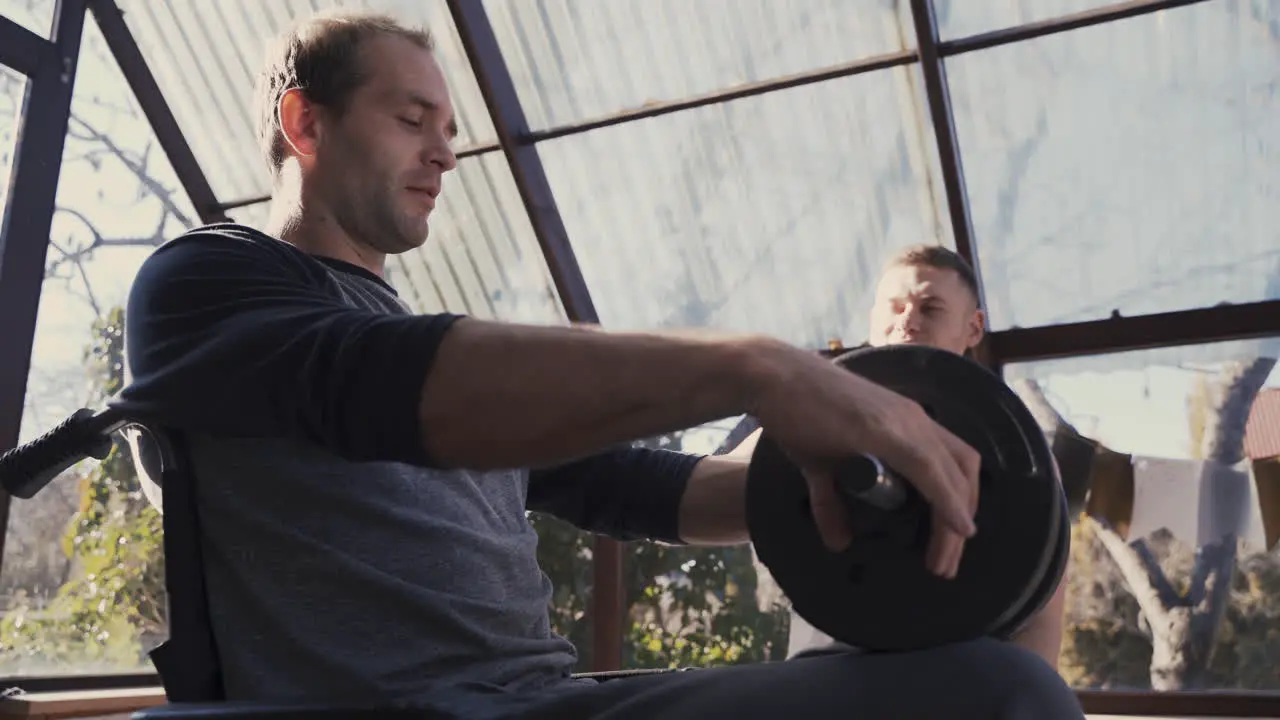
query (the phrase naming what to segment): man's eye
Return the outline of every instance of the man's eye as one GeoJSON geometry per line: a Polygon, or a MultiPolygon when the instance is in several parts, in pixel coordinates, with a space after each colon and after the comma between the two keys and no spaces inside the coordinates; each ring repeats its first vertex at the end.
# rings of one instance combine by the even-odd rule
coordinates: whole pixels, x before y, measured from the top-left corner
{"type": "Polygon", "coordinates": [[[414,119],[406,118],[399,118],[400,122],[412,128],[416,129],[420,129],[422,125],[420,121],[414,119]]]}

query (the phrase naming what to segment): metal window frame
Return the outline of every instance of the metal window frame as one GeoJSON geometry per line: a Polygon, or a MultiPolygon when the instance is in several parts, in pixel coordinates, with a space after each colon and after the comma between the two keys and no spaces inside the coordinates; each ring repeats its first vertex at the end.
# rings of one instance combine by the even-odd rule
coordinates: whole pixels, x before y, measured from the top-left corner
{"type": "MultiPolygon", "coordinates": [[[[5,339],[0,345],[0,451],[13,447],[19,438],[44,273],[44,265],[54,211],[86,11],[85,0],[58,0],[55,11],[52,41],[38,38],[42,49],[31,43],[26,51],[41,56],[28,80],[18,123],[17,140],[9,179],[9,191],[0,222],[0,309],[0,337],[5,339]]],[[[0,489],[0,557],[7,531],[10,497],[0,489]]]]}
{"type": "Polygon", "coordinates": [[[214,193],[157,82],[124,18],[124,13],[114,0],[85,0],[107,45],[185,192],[192,203],[202,223],[207,224],[227,220],[214,193]]]}
{"type": "MultiPolygon", "coordinates": [[[[535,147],[538,142],[797,86],[916,62],[920,62],[958,251],[978,269],[978,256],[944,65],[949,57],[1194,4],[1208,0],[1132,0],[1085,12],[951,40],[940,39],[932,0],[911,0],[917,48],[685,99],[543,130],[531,131],[481,0],[448,0],[449,8],[475,72],[500,140],[462,152],[460,157],[503,151],[567,314],[572,321],[593,322],[599,320],[535,147]]],[[[70,79],[60,93],[57,83],[70,41],[62,35],[64,13],[83,19],[86,4],[92,11],[162,145],[203,220],[221,219],[227,210],[269,200],[265,196],[218,204],[113,0],[60,0],[56,40],[48,41],[0,17],[0,62],[32,77],[24,119],[37,127],[22,139],[19,152],[25,168],[22,206],[48,210],[43,220],[31,211],[14,220],[6,209],[3,237],[9,237],[12,221],[28,242],[0,244],[0,304],[14,300],[23,320],[0,314],[0,336],[19,339],[0,352],[0,448],[16,440],[22,405],[26,376],[41,283],[14,274],[13,267],[41,269],[31,258],[43,252],[57,186],[58,166],[41,168],[40,161],[60,157],[70,103],[70,79]]],[[[1212,342],[1280,334],[1280,300],[1027,328],[1013,328],[989,333],[985,355],[991,364],[1122,351],[1140,348],[1212,342]]],[[[1088,712],[1227,714],[1280,714],[1280,695],[1230,692],[1179,693],[1079,691],[1088,712]]],[[[621,627],[624,615],[620,545],[607,540],[597,546],[593,605],[594,669],[614,669],[621,665],[621,627]]],[[[0,550],[7,513],[7,497],[0,497],[0,550]]],[[[93,684],[93,677],[78,677],[73,682],[93,684]]],[[[15,159],[13,183],[23,170],[15,159]]]]}
{"type": "Polygon", "coordinates": [[[0,15],[0,64],[10,68],[23,75],[30,76],[37,74],[42,63],[56,60],[57,55],[53,43],[4,16],[0,15]]]}

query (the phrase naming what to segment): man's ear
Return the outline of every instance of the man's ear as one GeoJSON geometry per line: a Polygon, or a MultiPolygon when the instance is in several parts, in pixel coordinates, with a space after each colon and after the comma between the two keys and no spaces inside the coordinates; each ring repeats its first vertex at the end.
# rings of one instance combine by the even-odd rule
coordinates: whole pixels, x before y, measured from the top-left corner
{"type": "Polygon", "coordinates": [[[321,126],[318,107],[307,98],[300,88],[291,88],[283,93],[277,105],[278,120],[285,143],[292,148],[294,154],[301,157],[309,157],[314,155],[320,140],[321,126]]]}
{"type": "Polygon", "coordinates": [[[980,343],[984,336],[985,330],[985,315],[984,311],[980,309],[976,309],[969,318],[967,332],[968,347],[971,349],[975,347],[980,343]]]}

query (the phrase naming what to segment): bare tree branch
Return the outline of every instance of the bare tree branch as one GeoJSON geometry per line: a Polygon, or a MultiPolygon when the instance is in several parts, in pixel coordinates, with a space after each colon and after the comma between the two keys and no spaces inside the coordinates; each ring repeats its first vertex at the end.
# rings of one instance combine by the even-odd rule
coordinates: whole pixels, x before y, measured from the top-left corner
{"type": "Polygon", "coordinates": [[[173,192],[148,173],[144,162],[135,159],[117,145],[105,134],[100,132],[81,119],[73,115],[71,119],[72,125],[83,130],[82,139],[95,141],[100,143],[136,175],[143,188],[158,200],[168,212],[187,227],[194,223],[177,205],[173,199],[173,192]]]}
{"type": "Polygon", "coordinates": [[[1120,571],[1139,606],[1152,628],[1167,623],[1170,610],[1177,605],[1177,595],[1143,541],[1139,540],[1129,544],[1103,522],[1085,515],[1081,522],[1086,522],[1106,549],[1120,571]]]}

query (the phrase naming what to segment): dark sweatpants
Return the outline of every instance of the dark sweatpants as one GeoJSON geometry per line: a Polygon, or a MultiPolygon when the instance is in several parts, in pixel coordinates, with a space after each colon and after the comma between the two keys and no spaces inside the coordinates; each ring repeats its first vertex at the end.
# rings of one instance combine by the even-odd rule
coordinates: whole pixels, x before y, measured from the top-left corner
{"type": "Polygon", "coordinates": [[[651,675],[610,681],[594,686],[564,688],[543,694],[506,717],[534,720],[694,720],[748,718],[895,720],[944,718],[948,720],[1078,720],[1085,717],[1074,694],[1052,668],[1035,654],[1013,645],[990,639],[912,653],[881,655],[837,653],[770,663],[651,675]]]}

